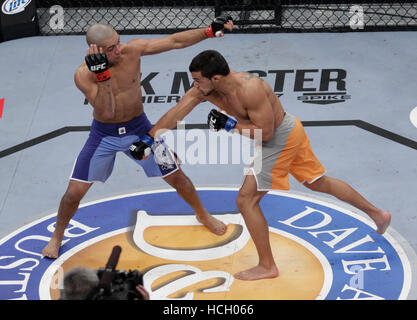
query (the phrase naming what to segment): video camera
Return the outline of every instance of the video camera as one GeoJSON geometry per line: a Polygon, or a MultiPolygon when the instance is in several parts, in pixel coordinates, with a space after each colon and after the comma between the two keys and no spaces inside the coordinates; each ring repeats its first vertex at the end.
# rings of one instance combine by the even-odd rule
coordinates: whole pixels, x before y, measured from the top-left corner
{"type": "Polygon", "coordinates": [[[116,270],[116,266],[120,256],[121,250],[121,246],[114,246],[105,268],[101,268],[97,270],[97,274],[100,280],[97,286],[87,296],[86,300],[143,300],[141,293],[137,291],[136,286],[139,285],[143,285],[143,275],[137,270],[130,271],[116,270]]]}

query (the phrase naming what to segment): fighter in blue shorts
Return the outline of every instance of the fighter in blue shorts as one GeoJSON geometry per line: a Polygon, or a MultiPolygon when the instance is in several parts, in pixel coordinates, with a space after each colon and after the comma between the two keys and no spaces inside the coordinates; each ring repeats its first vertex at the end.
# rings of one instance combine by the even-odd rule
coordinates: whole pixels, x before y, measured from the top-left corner
{"type": "Polygon", "coordinates": [[[98,181],[104,183],[108,178],[113,170],[116,153],[120,151],[124,153],[143,168],[148,177],[165,177],[179,169],[175,153],[169,149],[163,140],[155,140],[150,148],[152,151],[147,159],[140,161],[133,158],[130,153],[129,149],[130,145],[139,140],[149,132],[152,126],[144,112],[141,115],[127,122],[114,124],[100,122],[94,119],[91,128],[89,137],[75,163],[70,179],[90,183],[98,181]]]}
{"type": "Polygon", "coordinates": [[[143,109],[140,79],[140,68],[141,56],[149,55],[190,46],[209,37],[223,36],[224,29],[233,30],[233,23],[229,16],[220,16],[215,19],[211,25],[204,29],[197,29],[176,33],[165,37],[148,40],[138,38],[122,44],[119,35],[111,26],[104,24],[94,24],[87,30],[86,39],[89,46],[84,62],[75,73],[74,80],[77,87],[85,96],[93,108],[93,120],[89,137],[75,162],[67,189],[60,202],[55,229],[49,242],[42,252],[45,257],[57,259],[67,225],[77,210],[80,202],[95,181],[105,182],[112,172],[116,153],[123,152],[141,166],[148,177],[161,177],[176,190],[181,197],[194,209],[197,219],[211,231],[219,235],[226,233],[226,226],[209,214],[203,206],[193,184],[181,170],[177,157],[161,140],[152,138],[149,133],[152,127],[143,109]],[[133,158],[129,149],[135,142],[138,148],[144,148],[145,160],[139,161],[133,158]]]}

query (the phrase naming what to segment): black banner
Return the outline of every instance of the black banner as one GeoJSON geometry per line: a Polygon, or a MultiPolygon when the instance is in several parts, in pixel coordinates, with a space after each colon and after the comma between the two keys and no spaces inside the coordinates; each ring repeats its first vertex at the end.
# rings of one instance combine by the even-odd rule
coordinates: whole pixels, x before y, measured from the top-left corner
{"type": "Polygon", "coordinates": [[[35,0],[0,0],[1,7],[0,10],[0,25],[1,41],[10,40],[23,37],[37,35],[39,31],[36,9],[36,4],[35,0]]]}

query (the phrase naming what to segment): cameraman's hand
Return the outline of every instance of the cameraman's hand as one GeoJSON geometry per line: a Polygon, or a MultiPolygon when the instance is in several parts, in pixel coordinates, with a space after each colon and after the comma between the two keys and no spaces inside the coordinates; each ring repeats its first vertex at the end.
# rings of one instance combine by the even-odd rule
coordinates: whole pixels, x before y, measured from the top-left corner
{"type": "Polygon", "coordinates": [[[142,296],[144,301],[145,300],[150,300],[149,294],[146,290],[142,285],[137,285],[136,288],[136,289],[142,296]]]}

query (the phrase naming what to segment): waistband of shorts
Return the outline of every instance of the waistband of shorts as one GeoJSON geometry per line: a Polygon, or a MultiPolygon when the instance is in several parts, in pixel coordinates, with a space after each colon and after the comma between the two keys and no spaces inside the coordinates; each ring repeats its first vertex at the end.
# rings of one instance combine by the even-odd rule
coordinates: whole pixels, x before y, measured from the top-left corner
{"type": "Polygon", "coordinates": [[[284,112],[284,116],[283,119],[279,125],[276,129],[277,130],[278,130],[283,127],[291,126],[295,121],[296,117],[293,115],[287,112],[284,112]]]}
{"type": "Polygon", "coordinates": [[[293,115],[287,112],[284,112],[284,116],[281,122],[275,130],[274,133],[275,136],[278,136],[289,130],[292,130],[296,122],[296,117],[293,115]]]}
{"type": "Polygon", "coordinates": [[[138,130],[143,131],[143,134],[147,133],[152,127],[152,125],[144,112],[141,115],[129,121],[120,123],[105,123],[98,121],[94,118],[91,126],[91,130],[98,131],[106,135],[111,136],[119,136],[128,135],[133,132],[137,132],[138,130]]]}

